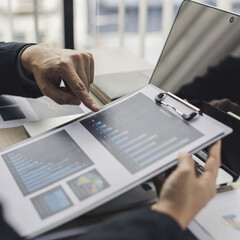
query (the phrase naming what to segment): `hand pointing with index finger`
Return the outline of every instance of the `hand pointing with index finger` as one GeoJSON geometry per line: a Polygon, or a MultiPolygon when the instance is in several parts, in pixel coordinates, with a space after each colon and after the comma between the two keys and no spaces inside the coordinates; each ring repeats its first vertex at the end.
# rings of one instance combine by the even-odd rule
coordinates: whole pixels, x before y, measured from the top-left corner
{"type": "Polygon", "coordinates": [[[90,109],[97,112],[99,108],[89,94],[89,89],[90,85],[93,81],[94,73],[94,61],[92,55],[88,53],[80,53],[74,50],[52,48],[45,44],[40,44],[31,46],[25,49],[22,54],[21,59],[23,67],[29,72],[33,73],[36,81],[42,93],[52,99],[59,104],[64,104],[79,105],[81,102],[90,109]],[[65,86],[60,86],[62,80],[65,86]]]}

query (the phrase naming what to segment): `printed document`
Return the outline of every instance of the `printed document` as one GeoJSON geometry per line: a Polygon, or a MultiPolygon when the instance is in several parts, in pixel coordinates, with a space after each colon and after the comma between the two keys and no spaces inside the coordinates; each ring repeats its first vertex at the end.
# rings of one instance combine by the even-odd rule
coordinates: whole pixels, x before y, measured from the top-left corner
{"type": "MultiPolygon", "coordinates": [[[[142,89],[105,107],[96,113],[90,113],[46,133],[13,146],[0,152],[0,185],[1,201],[4,205],[7,221],[23,236],[32,237],[40,234],[74,218],[84,214],[124,193],[176,164],[179,151],[183,150],[193,153],[230,133],[231,129],[205,116],[199,115],[190,121],[186,121],[170,108],[156,104],[154,98],[162,91],[151,84],[142,89]]],[[[187,106],[168,96],[163,100],[171,104],[182,113],[193,112],[187,106]]]]}

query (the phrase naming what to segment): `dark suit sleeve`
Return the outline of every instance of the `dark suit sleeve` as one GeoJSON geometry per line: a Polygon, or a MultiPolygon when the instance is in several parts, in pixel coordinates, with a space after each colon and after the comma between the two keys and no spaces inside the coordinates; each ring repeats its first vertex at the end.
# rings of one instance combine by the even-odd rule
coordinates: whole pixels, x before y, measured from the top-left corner
{"type": "Polygon", "coordinates": [[[108,220],[102,224],[95,228],[89,233],[81,237],[76,238],[75,240],[133,240],[131,239],[144,240],[181,240],[186,239],[184,233],[178,224],[170,217],[164,214],[159,213],[151,210],[143,209],[145,210],[138,210],[124,213],[117,216],[108,220]]]}
{"type": "Polygon", "coordinates": [[[12,43],[6,43],[0,42],[0,94],[4,94],[15,95],[26,97],[38,97],[42,95],[40,91],[36,82],[35,81],[33,76],[26,78],[21,77],[19,73],[17,68],[18,60],[19,55],[22,49],[29,44],[10,42],[12,43]]]}
{"type": "MultiPolygon", "coordinates": [[[[159,213],[151,210],[143,209],[145,210],[139,210],[127,212],[114,217],[106,221],[95,228],[89,233],[83,236],[76,237],[75,240],[133,240],[131,239],[144,240],[184,240],[186,239],[184,233],[178,224],[170,217],[164,214],[159,213]]],[[[2,215],[1,206],[0,208],[0,231],[2,240],[16,240],[21,239],[14,230],[9,227],[4,220],[2,215]]]]}
{"type": "Polygon", "coordinates": [[[1,205],[0,207],[0,239],[3,240],[17,240],[21,239],[18,235],[11,227],[7,225],[3,218],[1,205]]]}

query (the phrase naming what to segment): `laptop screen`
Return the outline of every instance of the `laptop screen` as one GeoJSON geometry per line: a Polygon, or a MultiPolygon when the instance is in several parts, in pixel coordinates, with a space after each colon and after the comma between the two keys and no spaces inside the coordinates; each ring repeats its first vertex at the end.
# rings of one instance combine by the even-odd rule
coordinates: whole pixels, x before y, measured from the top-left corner
{"type": "Polygon", "coordinates": [[[240,103],[240,33],[240,16],[230,13],[202,4],[185,0],[182,4],[178,13],[160,57],[150,81],[150,83],[161,88],[161,89],[175,93],[179,96],[187,99],[191,101],[197,100],[206,101],[217,99],[229,98],[235,102],[240,103]]]}
{"type": "MultiPolygon", "coordinates": [[[[240,116],[240,16],[205,5],[191,1],[185,0],[182,4],[173,25],[160,57],[150,81],[150,83],[166,91],[171,91],[181,98],[186,99],[198,107],[202,108],[204,100],[205,101],[225,112],[231,112],[240,116]]],[[[240,162],[240,151],[233,154],[229,155],[231,151],[226,151],[231,162],[227,164],[240,173],[240,165],[236,161],[240,162]]],[[[233,134],[236,139],[231,139],[231,135],[226,139],[229,144],[223,144],[230,148],[232,141],[240,143],[240,135],[233,134]]]]}
{"type": "Polygon", "coordinates": [[[225,124],[233,129],[232,133],[226,137],[222,139],[222,163],[235,174],[235,180],[237,179],[240,174],[240,150],[239,146],[240,134],[240,120],[228,114],[221,110],[220,110],[205,102],[203,104],[203,109],[202,107],[203,112],[212,117],[225,124]]]}

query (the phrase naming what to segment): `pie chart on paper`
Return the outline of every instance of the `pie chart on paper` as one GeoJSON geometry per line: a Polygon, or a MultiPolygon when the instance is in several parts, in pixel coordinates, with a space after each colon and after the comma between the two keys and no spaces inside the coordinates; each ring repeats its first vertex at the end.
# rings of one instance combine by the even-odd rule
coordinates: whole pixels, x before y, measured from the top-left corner
{"type": "Polygon", "coordinates": [[[96,193],[100,191],[104,188],[104,183],[102,179],[98,176],[95,174],[90,172],[90,173],[85,174],[78,179],[78,185],[85,188],[85,190],[89,193],[87,194],[92,194],[96,193]]]}

